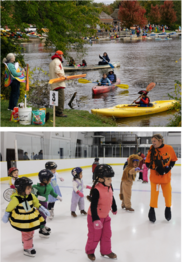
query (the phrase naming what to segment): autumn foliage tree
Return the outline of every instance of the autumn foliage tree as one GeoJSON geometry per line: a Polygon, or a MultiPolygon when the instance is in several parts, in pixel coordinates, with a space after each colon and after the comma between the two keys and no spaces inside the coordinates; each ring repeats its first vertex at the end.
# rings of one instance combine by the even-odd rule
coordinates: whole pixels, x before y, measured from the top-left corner
{"type": "Polygon", "coordinates": [[[165,1],[163,6],[162,4],[160,7],[161,18],[161,22],[162,24],[170,26],[177,20],[176,13],[173,8],[173,1],[165,1]]]}
{"type": "Polygon", "coordinates": [[[119,12],[118,17],[122,23],[122,25],[128,28],[132,27],[134,25],[144,26],[147,22],[147,20],[145,16],[146,10],[140,5],[138,1],[134,0],[136,1],[122,1],[119,8],[119,12]]]}
{"type": "Polygon", "coordinates": [[[148,15],[149,20],[151,24],[159,24],[161,20],[161,16],[160,12],[159,7],[158,5],[155,6],[151,5],[151,9],[149,14],[148,15]]]}

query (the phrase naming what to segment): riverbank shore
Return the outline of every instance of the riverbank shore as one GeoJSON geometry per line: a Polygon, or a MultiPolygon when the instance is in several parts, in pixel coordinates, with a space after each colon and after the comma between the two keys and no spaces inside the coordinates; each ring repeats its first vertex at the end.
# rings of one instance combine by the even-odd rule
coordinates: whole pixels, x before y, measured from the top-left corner
{"type": "MultiPolygon", "coordinates": [[[[102,117],[91,114],[87,111],[78,110],[70,109],[65,109],[63,113],[67,115],[67,117],[56,117],[56,127],[116,127],[117,125],[115,121],[112,118],[102,117]]],[[[9,121],[11,113],[11,111],[7,110],[9,102],[8,100],[1,100],[1,127],[52,127],[53,125],[53,109],[51,108],[46,108],[46,112],[49,112],[50,114],[49,120],[43,126],[39,125],[39,126],[34,125],[30,125],[24,126],[25,125],[20,125],[19,122],[15,122],[9,121]]],[[[32,110],[35,110],[38,109],[33,107],[32,110]]]]}

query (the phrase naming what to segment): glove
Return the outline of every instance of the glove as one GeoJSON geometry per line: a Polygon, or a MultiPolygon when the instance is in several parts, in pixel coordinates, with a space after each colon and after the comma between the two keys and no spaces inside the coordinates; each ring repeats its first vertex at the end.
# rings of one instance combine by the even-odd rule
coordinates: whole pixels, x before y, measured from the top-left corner
{"type": "Polygon", "coordinates": [[[134,169],[136,170],[134,171],[139,171],[141,169],[138,167],[134,169]]]}
{"type": "Polygon", "coordinates": [[[146,160],[146,157],[144,157],[144,160],[146,160]]]}
{"type": "Polygon", "coordinates": [[[44,207],[41,205],[39,208],[39,212],[40,210],[43,214],[44,213],[45,216],[50,216],[50,212],[44,207]]]}
{"type": "Polygon", "coordinates": [[[15,189],[15,186],[13,185],[11,185],[10,188],[15,189]]]}
{"type": "Polygon", "coordinates": [[[156,170],[160,175],[164,175],[164,169],[159,167],[157,167],[156,170]]]}
{"type": "Polygon", "coordinates": [[[63,178],[59,177],[60,181],[63,182],[65,180],[63,178]]]}
{"type": "Polygon", "coordinates": [[[116,215],[117,213],[117,211],[113,212],[115,211],[112,211],[113,215],[116,215]]]}
{"type": "Polygon", "coordinates": [[[79,190],[76,192],[80,197],[84,197],[83,192],[82,194],[79,190]]]}
{"type": "Polygon", "coordinates": [[[38,195],[37,199],[38,197],[38,200],[43,201],[47,200],[46,199],[45,197],[38,195]]]}
{"type": "Polygon", "coordinates": [[[94,226],[94,229],[98,230],[103,228],[102,222],[99,220],[97,220],[93,222],[94,226]]]}
{"type": "Polygon", "coordinates": [[[58,194],[57,199],[61,201],[62,201],[62,196],[61,198],[58,194]]]}
{"type": "Polygon", "coordinates": [[[167,166],[164,168],[164,172],[167,173],[171,170],[171,167],[167,166]]]}
{"type": "Polygon", "coordinates": [[[93,188],[87,185],[86,188],[88,189],[90,189],[93,188]]]}
{"type": "Polygon", "coordinates": [[[9,212],[5,212],[4,216],[2,217],[2,221],[5,223],[7,223],[9,219],[10,213],[9,212]]]}

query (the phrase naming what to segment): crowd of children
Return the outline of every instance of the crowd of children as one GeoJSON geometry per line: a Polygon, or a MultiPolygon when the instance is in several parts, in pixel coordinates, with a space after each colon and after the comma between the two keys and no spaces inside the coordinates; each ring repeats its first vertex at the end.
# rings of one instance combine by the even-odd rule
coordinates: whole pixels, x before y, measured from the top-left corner
{"type": "MultiPolygon", "coordinates": [[[[39,236],[47,238],[51,233],[51,228],[46,226],[46,220],[48,216],[52,220],[54,216],[54,208],[56,200],[62,201],[62,196],[57,181],[58,177],[63,182],[63,178],[58,176],[56,163],[52,161],[48,161],[45,165],[45,169],[41,170],[38,174],[39,183],[33,185],[33,181],[26,177],[18,178],[18,169],[13,167],[9,169],[8,174],[10,178],[10,187],[16,189],[12,195],[2,220],[5,224],[9,221],[13,228],[21,232],[22,236],[22,241],[24,249],[24,255],[35,257],[36,253],[33,243],[34,230],[39,229],[39,236]]],[[[83,185],[83,171],[81,167],[76,167],[72,169],[71,174],[73,178],[72,183],[73,187],[71,203],[71,216],[77,217],[75,212],[78,204],[81,215],[87,215],[88,237],[85,249],[86,254],[91,261],[95,261],[95,249],[100,241],[100,251],[102,256],[106,256],[112,259],[117,258],[116,254],[112,252],[111,243],[111,219],[109,216],[110,209],[115,216],[117,213],[117,207],[113,192],[112,179],[114,176],[114,172],[111,166],[106,164],[99,164],[99,159],[97,156],[92,166],[92,177],[93,183],[92,187],[83,185]],[[85,210],[83,188],[91,190],[87,198],[91,202],[87,213],[85,210]]],[[[153,146],[151,146],[146,159],[140,152],[130,155],[125,164],[120,186],[120,192],[119,196],[122,201],[121,207],[127,211],[134,211],[131,204],[132,186],[138,172],[142,173],[143,183],[148,182],[148,169],[151,169],[152,178],[151,187],[151,201],[149,213],[149,220],[154,223],[156,219],[154,208],[157,207],[158,191],[156,193],[156,187],[155,183],[161,184],[166,203],[165,218],[169,221],[171,218],[171,199],[170,170],[174,165],[177,158],[172,147],[163,144],[163,139],[158,135],[154,135],[152,139],[153,146]],[[159,159],[158,156],[164,156],[164,151],[171,156],[164,161],[159,159]]]]}

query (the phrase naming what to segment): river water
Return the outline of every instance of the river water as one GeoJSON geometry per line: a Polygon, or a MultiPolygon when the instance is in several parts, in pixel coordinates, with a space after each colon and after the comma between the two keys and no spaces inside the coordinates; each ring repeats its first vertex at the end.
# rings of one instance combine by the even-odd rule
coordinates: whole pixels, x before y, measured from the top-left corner
{"type": "MultiPolygon", "coordinates": [[[[138,96],[138,92],[143,89],[145,89],[150,82],[155,82],[156,86],[149,94],[151,102],[158,100],[168,100],[168,93],[174,94],[174,88],[175,80],[181,81],[181,63],[179,60],[181,57],[181,39],[174,39],[171,41],[142,41],[134,43],[123,43],[118,40],[96,42],[91,45],[85,45],[88,49],[87,54],[82,58],[86,60],[88,65],[93,64],[97,64],[99,60],[98,56],[103,54],[103,52],[107,52],[112,62],[119,61],[120,63],[120,68],[115,68],[114,71],[123,84],[129,84],[129,89],[128,90],[117,88],[113,91],[96,97],[92,97],[92,91],[93,83],[85,84],[79,84],[77,80],[69,81],[65,93],[66,98],[65,103],[65,108],[69,108],[68,103],[74,92],[78,92],[76,98],[73,102],[73,107],[76,109],[89,111],[93,108],[106,108],[114,106],[118,104],[131,104],[138,96]]],[[[49,71],[50,55],[54,54],[52,50],[46,51],[42,45],[42,43],[28,43],[23,44],[25,57],[26,64],[27,62],[32,70],[35,66],[40,67],[44,70],[49,71]]],[[[166,126],[174,113],[175,112],[166,112],[157,114],[133,118],[117,119],[118,126],[166,126]]],[[[102,70],[95,70],[91,71],[79,71],[79,74],[83,73],[87,73],[87,79],[91,81],[100,80],[104,71],[102,70]]],[[[71,52],[70,55],[74,57],[77,64],[81,63],[81,59],[78,59],[76,52],[71,52]]],[[[78,72],[66,72],[67,75],[78,74],[78,72]]],[[[66,61],[62,64],[66,66],[66,61]]]]}

